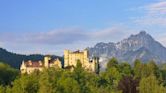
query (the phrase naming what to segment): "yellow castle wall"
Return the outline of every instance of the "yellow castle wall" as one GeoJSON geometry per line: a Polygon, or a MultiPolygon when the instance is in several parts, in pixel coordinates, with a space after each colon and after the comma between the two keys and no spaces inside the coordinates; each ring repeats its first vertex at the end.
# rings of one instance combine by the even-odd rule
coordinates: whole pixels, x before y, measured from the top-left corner
{"type": "MultiPolygon", "coordinates": [[[[93,59],[92,62],[90,62],[88,50],[84,50],[81,52],[72,52],[68,50],[64,50],[64,67],[70,66],[74,66],[75,67],[77,65],[78,59],[81,63],[83,68],[84,68],[88,71],[90,71],[95,72],[98,61],[93,59]]],[[[43,66],[43,67],[26,67],[26,66],[23,61],[22,64],[20,68],[22,74],[23,73],[27,73],[29,74],[35,71],[36,70],[42,71],[43,69],[44,68],[54,67],[57,68],[62,68],[62,64],[60,60],[58,59],[54,61],[51,63],[48,62],[52,59],[51,58],[50,56],[45,56],[44,58],[44,62],[40,64],[44,65],[43,66]]]]}
{"type": "Polygon", "coordinates": [[[73,65],[74,66],[76,66],[78,59],[82,64],[83,66],[87,64],[89,60],[88,59],[88,52],[89,51],[85,50],[82,52],[78,53],[74,53],[68,50],[65,50],[64,53],[64,59],[65,63],[64,61],[65,65],[64,63],[65,67],[73,65]]]}
{"type": "Polygon", "coordinates": [[[81,52],[72,52],[68,50],[64,50],[64,67],[71,66],[76,66],[78,60],[80,60],[81,63],[83,67],[89,71],[93,71],[94,73],[95,70],[97,61],[95,60],[94,60],[91,62],[90,63],[88,50],[85,50],[81,52]]]}

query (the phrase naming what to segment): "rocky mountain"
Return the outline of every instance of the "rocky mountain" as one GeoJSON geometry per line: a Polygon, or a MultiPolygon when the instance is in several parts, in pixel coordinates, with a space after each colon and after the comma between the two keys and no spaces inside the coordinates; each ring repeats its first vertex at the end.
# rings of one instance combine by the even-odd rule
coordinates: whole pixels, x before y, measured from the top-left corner
{"type": "MultiPolygon", "coordinates": [[[[10,52],[9,52],[6,50],[2,48],[0,48],[0,62],[3,62],[8,64],[15,68],[19,69],[20,66],[23,60],[25,61],[30,60],[37,61],[35,60],[39,61],[37,60],[43,60],[44,55],[39,54],[25,55],[18,54],[10,52]]],[[[52,57],[57,58],[57,57],[61,59],[62,61],[62,57],[60,57],[52,55],[52,57]]]]}
{"type": "Polygon", "coordinates": [[[153,37],[144,31],[141,31],[141,32],[135,35],[132,35],[128,38],[116,43],[111,43],[113,42],[108,43],[104,43],[102,42],[98,43],[93,47],[89,48],[90,54],[92,56],[98,56],[102,58],[108,58],[115,57],[119,59],[121,61],[126,61],[130,63],[134,63],[132,62],[136,59],[140,59],[144,62],[146,62],[150,60],[153,60],[157,62],[157,63],[161,63],[166,62],[166,48],[159,43],[160,42],[155,41],[153,37]]]}

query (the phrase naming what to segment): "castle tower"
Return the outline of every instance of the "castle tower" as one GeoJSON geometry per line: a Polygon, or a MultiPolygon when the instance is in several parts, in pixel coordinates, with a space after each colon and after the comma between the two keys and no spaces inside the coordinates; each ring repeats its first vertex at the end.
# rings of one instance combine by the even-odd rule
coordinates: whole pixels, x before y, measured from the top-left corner
{"type": "Polygon", "coordinates": [[[49,61],[51,60],[51,56],[48,55],[44,57],[44,65],[47,69],[49,66],[49,61]]]}
{"type": "Polygon", "coordinates": [[[20,68],[21,72],[22,73],[26,73],[26,69],[25,62],[23,60],[20,68]]]}
{"type": "Polygon", "coordinates": [[[87,49],[86,49],[83,51],[84,55],[84,63],[85,65],[88,61],[89,63],[89,53],[87,49]]]}
{"type": "Polygon", "coordinates": [[[64,67],[70,66],[69,65],[69,52],[71,51],[67,50],[64,50],[64,67]]]}
{"type": "Polygon", "coordinates": [[[82,52],[84,52],[84,58],[88,58],[89,56],[88,50],[86,49],[82,52]]]}

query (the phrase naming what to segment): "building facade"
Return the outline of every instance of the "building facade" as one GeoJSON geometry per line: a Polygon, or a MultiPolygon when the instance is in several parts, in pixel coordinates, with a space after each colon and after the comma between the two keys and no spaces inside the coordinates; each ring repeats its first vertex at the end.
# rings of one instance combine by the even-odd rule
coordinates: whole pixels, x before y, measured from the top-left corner
{"type": "Polygon", "coordinates": [[[99,70],[99,59],[97,58],[89,58],[89,51],[86,49],[82,51],[77,50],[79,51],[75,51],[73,52],[69,50],[64,50],[64,68],[67,68],[73,66],[71,67],[75,67],[76,66],[78,61],[80,61],[82,65],[82,67],[88,71],[93,72],[97,72],[95,71],[99,70]]]}
{"type": "Polygon", "coordinates": [[[89,51],[86,49],[82,51],[75,51],[73,52],[69,50],[64,50],[64,65],[62,65],[62,62],[58,59],[53,59],[49,56],[45,56],[43,61],[37,61],[33,62],[30,60],[25,62],[23,61],[20,68],[21,73],[25,73],[29,74],[35,71],[35,70],[40,71],[42,71],[45,67],[46,69],[51,67],[58,68],[63,69],[61,68],[72,70],[73,70],[75,66],[76,67],[78,61],[81,62],[83,68],[86,70],[90,72],[95,72],[96,74],[99,70],[99,59],[97,58],[89,58],[89,51]]]}
{"type": "Polygon", "coordinates": [[[23,61],[21,65],[20,70],[22,74],[25,73],[29,74],[35,71],[35,70],[40,71],[41,71],[45,68],[50,68],[51,67],[58,68],[62,68],[62,64],[60,60],[58,58],[56,59],[51,59],[51,57],[49,56],[45,56],[43,61],[32,61],[30,60],[25,62],[23,61]]]}

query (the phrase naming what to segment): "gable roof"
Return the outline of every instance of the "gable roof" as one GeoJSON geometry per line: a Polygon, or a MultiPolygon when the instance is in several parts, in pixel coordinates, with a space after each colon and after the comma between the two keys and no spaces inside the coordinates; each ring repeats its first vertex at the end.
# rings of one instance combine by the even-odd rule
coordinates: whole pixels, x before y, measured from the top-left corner
{"type": "Polygon", "coordinates": [[[32,61],[34,62],[30,61],[26,61],[28,62],[25,62],[26,67],[43,67],[44,66],[43,62],[39,61],[32,61]]]}

